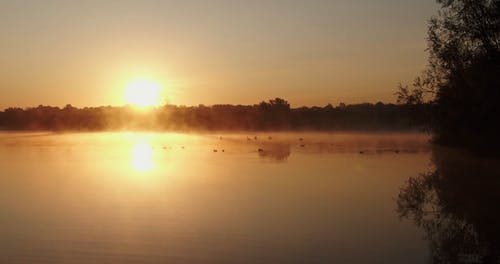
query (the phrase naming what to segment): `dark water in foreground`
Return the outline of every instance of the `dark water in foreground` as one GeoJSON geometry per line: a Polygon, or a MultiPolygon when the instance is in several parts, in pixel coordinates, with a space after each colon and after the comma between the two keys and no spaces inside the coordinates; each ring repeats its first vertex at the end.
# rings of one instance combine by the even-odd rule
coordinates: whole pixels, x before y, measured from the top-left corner
{"type": "MultiPolygon", "coordinates": [[[[408,179],[433,170],[433,154],[425,136],[417,134],[249,134],[154,134],[132,133],[52,134],[2,133],[0,137],[0,263],[425,263],[434,258],[435,253],[428,232],[414,216],[418,209],[426,208],[416,197],[425,197],[425,189],[438,192],[444,183],[415,185],[409,185],[408,179]],[[400,220],[400,213],[408,217],[400,220]]],[[[476,252],[469,250],[465,256],[460,255],[461,260],[476,252]]],[[[431,205],[435,216],[440,205],[431,205]]]]}

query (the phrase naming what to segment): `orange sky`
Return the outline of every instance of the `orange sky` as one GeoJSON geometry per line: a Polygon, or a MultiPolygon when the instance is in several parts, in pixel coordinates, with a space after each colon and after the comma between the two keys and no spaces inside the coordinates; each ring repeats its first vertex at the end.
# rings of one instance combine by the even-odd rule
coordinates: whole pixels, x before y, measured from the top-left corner
{"type": "Polygon", "coordinates": [[[290,101],[292,106],[385,101],[393,103],[397,82],[410,82],[426,65],[426,21],[437,11],[433,0],[393,0],[265,1],[12,1],[0,1],[0,109],[10,106],[64,105],[69,103],[78,106],[121,105],[126,104],[124,92],[128,84],[138,79],[148,79],[163,85],[162,102],[188,105],[224,103],[241,104],[252,104],[269,98],[282,97],[290,101]]]}

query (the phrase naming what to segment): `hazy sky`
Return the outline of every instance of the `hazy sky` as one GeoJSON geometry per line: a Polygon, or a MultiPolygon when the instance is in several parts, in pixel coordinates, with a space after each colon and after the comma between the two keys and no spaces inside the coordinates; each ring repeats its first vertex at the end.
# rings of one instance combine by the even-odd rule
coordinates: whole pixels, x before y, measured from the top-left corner
{"type": "Polygon", "coordinates": [[[364,102],[393,101],[396,83],[411,81],[426,65],[425,41],[427,20],[438,10],[433,0],[404,0],[254,1],[94,1],[0,0],[0,109],[10,106],[64,105],[70,103],[76,106],[124,105],[124,88],[135,79],[146,78],[162,84],[165,96],[169,103],[190,105],[223,103],[252,104],[269,98],[282,97],[290,101],[293,106],[364,102]]]}

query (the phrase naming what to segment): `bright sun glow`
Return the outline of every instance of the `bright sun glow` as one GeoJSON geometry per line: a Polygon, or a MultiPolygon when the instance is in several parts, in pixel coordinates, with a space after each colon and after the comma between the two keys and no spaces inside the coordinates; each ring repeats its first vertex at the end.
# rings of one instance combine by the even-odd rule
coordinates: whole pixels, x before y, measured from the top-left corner
{"type": "Polygon", "coordinates": [[[125,93],[125,98],[128,103],[135,106],[142,107],[147,107],[154,106],[160,104],[160,97],[161,85],[157,83],[147,80],[135,80],[127,86],[125,93]]]}

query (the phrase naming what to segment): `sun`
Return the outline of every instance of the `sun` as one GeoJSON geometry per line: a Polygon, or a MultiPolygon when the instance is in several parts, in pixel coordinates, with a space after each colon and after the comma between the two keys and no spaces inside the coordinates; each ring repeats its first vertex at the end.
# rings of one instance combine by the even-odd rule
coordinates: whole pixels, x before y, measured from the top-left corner
{"type": "Polygon", "coordinates": [[[130,83],[127,87],[125,93],[125,99],[127,103],[139,107],[148,107],[155,106],[160,104],[160,97],[161,85],[155,82],[148,80],[144,80],[136,80],[130,83]]]}

